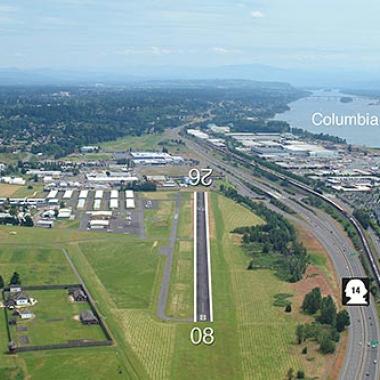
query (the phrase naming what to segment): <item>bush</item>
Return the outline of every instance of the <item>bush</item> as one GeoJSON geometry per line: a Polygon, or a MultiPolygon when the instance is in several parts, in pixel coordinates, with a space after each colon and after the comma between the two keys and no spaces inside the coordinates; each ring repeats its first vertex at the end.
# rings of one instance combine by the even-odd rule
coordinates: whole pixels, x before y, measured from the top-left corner
{"type": "Polygon", "coordinates": [[[320,348],[321,353],[325,354],[334,353],[335,349],[335,344],[329,337],[325,336],[324,336],[321,341],[320,348]]]}
{"type": "Polygon", "coordinates": [[[297,373],[296,378],[299,379],[303,379],[305,378],[305,374],[303,370],[298,370],[297,373]]]}

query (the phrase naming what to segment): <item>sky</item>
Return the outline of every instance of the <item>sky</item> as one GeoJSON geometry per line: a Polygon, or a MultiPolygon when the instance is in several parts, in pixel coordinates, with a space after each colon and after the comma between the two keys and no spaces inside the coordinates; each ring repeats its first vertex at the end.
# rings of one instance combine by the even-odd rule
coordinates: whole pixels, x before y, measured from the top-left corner
{"type": "Polygon", "coordinates": [[[141,66],[192,66],[207,67],[253,63],[288,68],[314,67],[319,68],[341,68],[368,70],[376,70],[380,62],[380,0],[229,0],[32,0],[0,0],[0,68],[34,69],[32,68],[115,70],[141,66]]]}

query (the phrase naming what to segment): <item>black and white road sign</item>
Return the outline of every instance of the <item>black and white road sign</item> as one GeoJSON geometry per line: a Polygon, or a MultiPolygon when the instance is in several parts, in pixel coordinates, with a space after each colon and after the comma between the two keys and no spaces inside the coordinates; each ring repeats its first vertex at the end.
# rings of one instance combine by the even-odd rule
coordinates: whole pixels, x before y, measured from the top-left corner
{"type": "Polygon", "coordinates": [[[370,301],[370,294],[369,289],[370,285],[369,282],[369,278],[355,277],[350,277],[346,278],[342,278],[342,304],[345,306],[368,306],[370,301]]]}

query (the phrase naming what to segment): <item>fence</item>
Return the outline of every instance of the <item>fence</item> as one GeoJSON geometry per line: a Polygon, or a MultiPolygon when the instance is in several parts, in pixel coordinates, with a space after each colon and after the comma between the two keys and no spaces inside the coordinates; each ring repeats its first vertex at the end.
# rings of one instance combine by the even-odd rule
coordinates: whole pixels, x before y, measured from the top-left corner
{"type": "MultiPolygon", "coordinates": [[[[106,326],[103,320],[100,316],[91,298],[82,284],[61,284],[57,285],[36,285],[22,286],[22,290],[38,291],[39,290],[53,290],[62,289],[79,288],[83,291],[87,298],[87,302],[91,310],[97,319],[100,327],[106,338],[105,340],[90,341],[82,340],[76,340],[65,343],[34,346],[22,346],[20,347],[11,345],[12,341],[11,331],[10,330],[7,309],[4,308],[6,326],[10,353],[34,351],[47,350],[60,349],[103,346],[111,346],[113,342],[111,335],[106,326]]],[[[2,294],[4,302],[5,300],[5,292],[9,292],[10,288],[8,287],[3,289],[2,294]]]]}

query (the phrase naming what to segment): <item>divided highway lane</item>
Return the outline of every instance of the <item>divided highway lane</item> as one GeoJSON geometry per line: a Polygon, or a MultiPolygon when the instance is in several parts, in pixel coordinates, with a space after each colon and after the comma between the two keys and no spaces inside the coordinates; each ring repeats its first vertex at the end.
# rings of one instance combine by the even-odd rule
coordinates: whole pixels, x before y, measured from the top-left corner
{"type": "Polygon", "coordinates": [[[213,314],[211,280],[211,269],[208,215],[208,193],[200,192],[195,192],[194,195],[194,322],[213,322],[213,314]]]}
{"type": "MultiPolygon", "coordinates": [[[[354,307],[348,308],[352,323],[349,329],[349,340],[344,365],[339,378],[345,380],[367,379],[378,380],[379,372],[378,366],[380,351],[367,346],[370,339],[379,339],[379,327],[376,310],[373,304],[369,307],[358,308],[354,307]]],[[[295,210],[307,223],[310,230],[325,247],[333,260],[335,268],[339,276],[364,276],[364,271],[359,258],[350,256],[349,255],[353,249],[350,241],[343,230],[328,216],[322,213],[317,216],[290,199],[288,193],[282,192],[283,198],[287,205],[295,210]]],[[[228,175],[229,179],[237,185],[242,194],[250,196],[254,193],[244,185],[245,180],[266,191],[272,191],[262,183],[257,181],[252,175],[248,175],[212,156],[211,152],[206,152],[199,145],[187,139],[187,142],[192,149],[204,158],[206,162],[217,169],[224,168],[232,173],[228,175]]]]}

